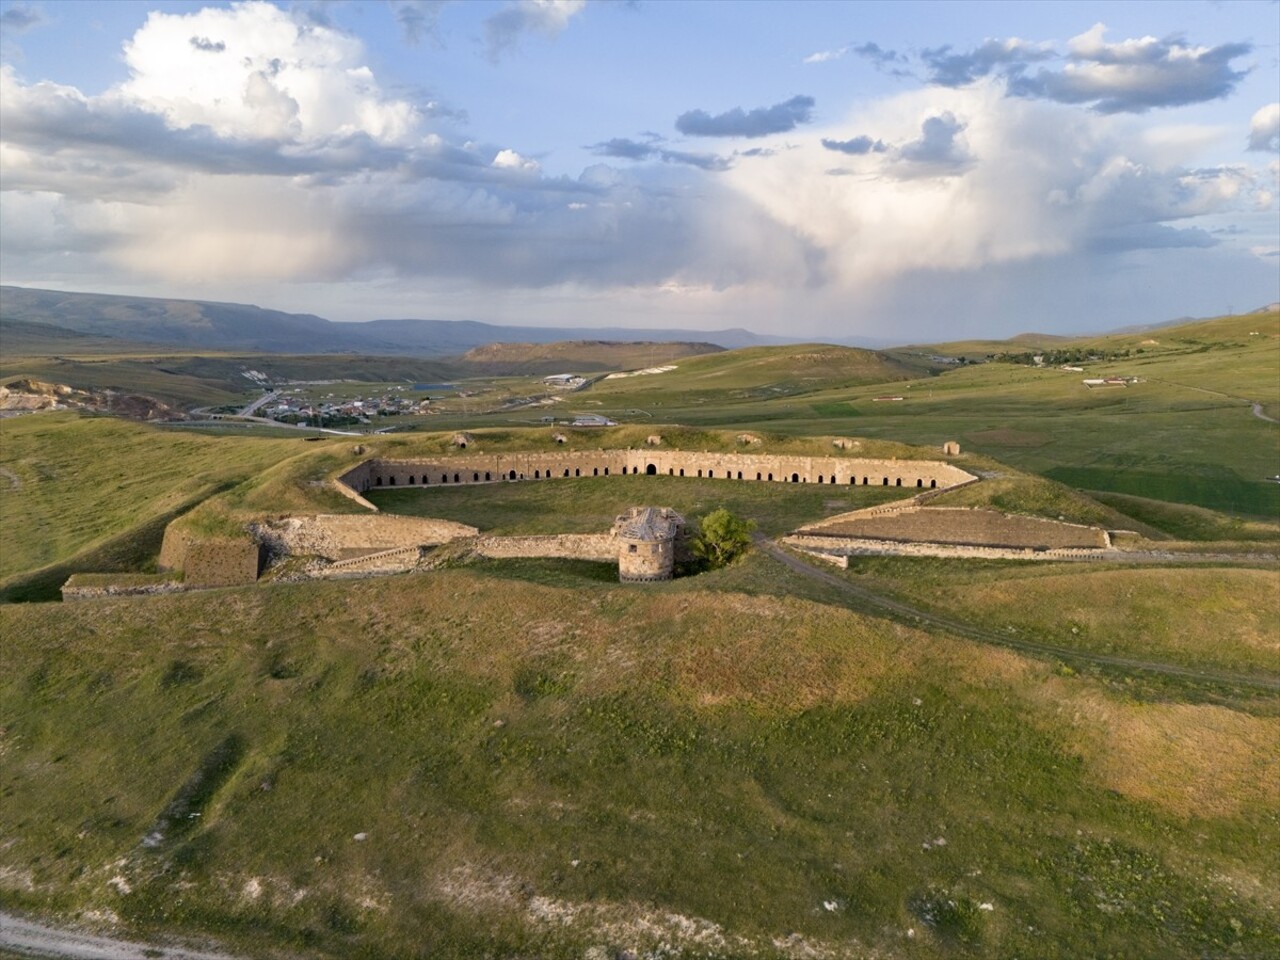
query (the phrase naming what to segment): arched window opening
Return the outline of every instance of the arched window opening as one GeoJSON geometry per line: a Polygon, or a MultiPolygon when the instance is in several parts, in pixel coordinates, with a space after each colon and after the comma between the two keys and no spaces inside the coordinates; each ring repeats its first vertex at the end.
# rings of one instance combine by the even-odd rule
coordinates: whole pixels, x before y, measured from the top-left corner
{"type": "Polygon", "coordinates": [[[539,470],[535,470],[535,474],[534,475],[535,479],[540,479],[541,477],[540,472],[539,470]]]}
{"type": "Polygon", "coordinates": [[[649,463],[646,468],[646,475],[651,476],[657,476],[657,468],[655,464],[649,463]]]}
{"type": "Polygon", "coordinates": [[[409,485],[415,485],[415,478],[412,474],[408,476],[407,481],[409,485]]]}
{"type": "Polygon", "coordinates": [[[570,476],[570,472],[568,468],[563,469],[563,477],[567,478],[570,476]]]}
{"type": "Polygon", "coordinates": [[[486,471],[484,477],[485,475],[485,481],[490,481],[491,479],[491,473],[487,471],[486,471]]]}
{"type": "Polygon", "coordinates": [[[898,477],[895,482],[895,486],[901,487],[902,483],[902,478],[898,477]]]}
{"type": "Polygon", "coordinates": [[[685,472],[683,468],[680,468],[679,473],[680,478],[685,476],[685,472]]]}
{"type": "Polygon", "coordinates": [[[381,476],[379,476],[375,478],[375,485],[377,486],[381,486],[383,481],[381,476]]]}
{"type": "Polygon", "coordinates": [[[799,482],[799,477],[798,473],[793,473],[791,476],[791,483],[795,483],[799,482]]]}
{"type": "Polygon", "coordinates": [[[742,471],[737,471],[736,478],[738,480],[742,480],[743,476],[742,471]]]}
{"type": "Polygon", "coordinates": [[[923,480],[919,478],[918,477],[916,485],[918,489],[923,487],[923,480]]]}
{"type": "Polygon", "coordinates": [[[772,473],[771,472],[767,474],[767,480],[772,482],[774,478],[772,473]]]}
{"type": "Polygon", "coordinates": [[[605,466],[603,472],[605,477],[610,475],[609,467],[605,466]]]}
{"type": "Polygon", "coordinates": [[[473,482],[479,482],[479,473],[477,473],[479,472],[473,473],[473,482]]]}
{"type": "Polygon", "coordinates": [[[936,488],[937,484],[936,479],[931,479],[930,482],[930,488],[936,488]]]}
{"type": "Polygon", "coordinates": [[[889,478],[884,476],[882,484],[884,486],[888,486],[889,484],[889,478]]]}
{"type": "Polygon", "coordinates": [[[581,473],[581,472],[580,468],[575,468],[574,472],[574,476],[576,477],[580,477],[581,473]]]}
{"type": "Polygon", "coordinates": [[[509,474],[509,480],[513,481],[517,479],[517,474],[515,470],[511,470],[509,474]]]}
{"type": "Polygon", "coordinates": [[[440,482],[443,483],[448,483],[448,478],[447,474],[443,474],[442,473],[440,482]]]}
{"type": "Polygon", "coordinates": [[[762,480],[762,475],[759,471],[758,473],[757,471],[755,479],[758,481],[762,480]]]}
{"type": "Polygon", "coordinates": [[[395,485],[396,483],[396,479],[394,475],[392,475],[389,479],[389,484],[391,485],[395,485]]]}
{"type": "Polygon", "coordinates": [[[456,483],[462,482],[460,480],[460,474],[456,473],[455,473],[453,477],[453,482],[456,483]]]}
{"type": "Polygon", "coordinates": [[[703,475],[702,469],[698,469],[697,471],[697,475],[700,479],[703,475]]]}
{"type": "Polygon", "coordinates": [[[674,476],[675,472],[674,468],[669,468],[668,471],[668,475],[670,476],[674,476]]]}
{"type": "Polygon", "coordinates": [[[825,479],[824,475],[819,475],[818,480],[817,482],[820,484],[825,482],[825,479]]]}

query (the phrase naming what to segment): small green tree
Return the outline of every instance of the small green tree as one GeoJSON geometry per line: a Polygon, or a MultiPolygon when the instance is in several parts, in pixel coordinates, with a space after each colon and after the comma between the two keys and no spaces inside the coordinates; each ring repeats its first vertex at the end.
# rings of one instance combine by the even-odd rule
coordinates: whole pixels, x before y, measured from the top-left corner
{"type": "Polygon", "coordinates": [[[691,541],[692,552],[710,569],[723,567],[744,553],[750,546],[752,533],[756,526],[755,522],[737,517],[725,508],[718,508],[700,519],[698,532],[691,541]]]}

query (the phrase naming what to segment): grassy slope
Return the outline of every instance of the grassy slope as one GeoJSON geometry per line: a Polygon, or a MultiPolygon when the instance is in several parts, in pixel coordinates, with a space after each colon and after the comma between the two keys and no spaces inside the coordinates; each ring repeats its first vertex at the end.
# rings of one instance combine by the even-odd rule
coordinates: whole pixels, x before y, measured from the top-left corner
{"type": "Polygon", "coordinates": [[[518,375],[611,370],[632,370],[668,364],[696,355],[722,352],[722,348],[707,343],[683,342],[558,341],[551,343],[495,343],[475,348],[466,352],[461,359],[478,373],[518,375]]]}
{"type": "Polygon", "coordinates": [[[907,561],[888,557],[851,559],[848,576],[860,584],[969,622],[980,623],[1025,639],[1089,651],[1246,673],[1252,670],[1280,673],[1280,643],[1275,634],[1280,577],[1275,569],[1191,567],[1167,568],[1056,564],[974,563],[950,560],[907,561]]]}
{"type": "Polygon", "coordinates": [[[155,540],[154,523],[222,487],[257,473],[272,462],[303,452],[299,441],[212,437],[170,431],[109,418],[56,413],[0,420],[1,464],[7,473],[0,481],[0,524],[6,549],[0,554],[0,584],[11,583],[16,577],[113,543],[121,550],[132,534],[151,531],[145,535],[155,540]]]}
{"type": "Polygon", "coordinates": [[[347,957],[581,956],[587,946],[640,950],[664,941],[689,955],[774,955],[815,945],[845,956],[1265,956],[1280,950],[1280,876],[1267,852],[1280,843],[1274,766],[1280,721],[1216,706],[1137,701],[1090,678],[1060,678],[1047,666],[797,598],[749,596],[739,589],[791,592],[788,576],[758,560],[717,574],[639,591],[595,581],[577,565],[525,565],[551,574],[552,586],[524,581],[520,565],[339,584],[323,583],[95,603],[0,608],[8,665],[0,685],[0,723],[5,739],[0,864],[9,904],[113,911],[133,930],[201,930],[244,944],[347,957]],[[139,841],[156,828],[165,836],[151,848],[139,841]]]}
{"type": "MultiPolygon", "coordinates": [[[[1147,378],[1147,382],[1126,388],[1090,391],[1079,382],[1085,375],[1002,364],[972,366],[922,380],[843,387],[827,383],[817,392],[771,399],[734,397],[732,390],[704,402],[680,392],[678,381],[670,381],[660,415],[693,423],[727,422],[794,433],[847,433],[930,444],[958,438],[965,447],[1082,489],[1106,490],[1257,516],[1280,516],[1280,488],[1261,479],[1280,470],[1280,430],[1251,415],[1247,400],[1257,400],[1268,410],[1280,405],[1280,321],[1274,317],[1230,318],[1157,333],[1161,342],[1139,357],[1090,366],[1088,376],[1129,375],[1147,378]],[[904,402],[874,402],[873,397],[888,392],[906,395],[904,402]]],[[[613,407],[645,406],[638,383],[635,394],[610,396],[613,407]]]]}

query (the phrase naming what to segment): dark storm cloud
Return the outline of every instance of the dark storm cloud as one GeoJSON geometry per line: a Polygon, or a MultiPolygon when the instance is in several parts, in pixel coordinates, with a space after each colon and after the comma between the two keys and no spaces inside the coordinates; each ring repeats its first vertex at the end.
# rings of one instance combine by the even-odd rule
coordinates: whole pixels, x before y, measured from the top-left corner
{"type": "Polygon", "coordinates": [[[799,124],[810,122],[815,101],[813,97],[798,95],[782,103],[745,111],[739,107],[717,115],[712,115],[701,109],[691,110],[679,116],[675,123],[677,130],[688,136],[715,137],[739,137],[754,138],[793,130],[799,124]]]}
{"type": "Polygon", "coordinates": [[[888,149],[883,141],[862,135],[843,141],[822,138],[821,143],[826,149],[850,155],[864,155],[872,152],[883,153],[888,149]]]}
{"type": "Polygon", "coordinates": [[[1188,248],[1209,248],[1220,242],[1202,228],[1177,228],[1161,224],[1132,224],[1101,232],[1090,239],[1088,249],[1094,252],[1111,254],[1137,250],[1188,248]]]}
{"type": "Polygon", "coordinates": [[[963,86],[1003,68],[1017,73],[1029,63],[1052,58],[1054,53],[1016,39],[1002,40],[989,39],[976,49],[963,53],[954,53],[949,45],[922,51],[921,58],[929,70],[928,81],[937,85],[949,87],[963,86]]]}
{"type": "Polygon", "coordinates": [[[614,138],[607,141],[595,144],[591,148],[597,155],[632,160],[644,160],[653,157],[657,150],[652,142],[641,142],[627,138],[614,138]]]}
{"type": "Polygon", "coordinates": [[[1173,107],[1219,99],[1231,94],[1247,72],[1232,69],[1231,62],[1253,50],[1248,43],[1230,43],[1197,51],[1170,40],[1131,44],[1101,45],[1073,55],[1071,67],[1061,72],[1040,71],[1035,75],[1011,79],[1010,92],[1020,96],[1038,97],[1068,104],[1090,104],[1098,113],[1140,113],[1155,108],[1173,107]]]}
{"type": "Polygon", "coordinates": [[[1233,69],[1231,62],[1252,52],[1250,43],[1226,43],[1213,47],[1196,47],[1177,37],[1158,39],[1152,37],[1109,43],[1102,38],[1106,28],[1099,24],[1068,42],[1065,56],[1043,45],[1017,39],[989,40],[971,51],[956,52],[949,46],[924,50],[920,55],[932,84],[948,87],[961,87],[993,74],[1006,78],[1010,95],[1088,106],[1101,113],[1140,113],[1155,108],[1172,107],[1220,99],[1232,93],[1248,71],[1233,69]],[[1032,64],[1061,57],[1067,61],[1062,70],[1041,67],[1033,74],[1028,71],[1032,64]]]}
{"type": "Polygon", "coordinates": [[[675,150],[661,146],[660,138],[652,138],[646,142],[625,138],[614,138],[589,147],[597,155],[636,161],[655,159],[670,163],[684,164],[708,171],[716,172],[729,169],[731,162],[726,158],[711,154],[704,154],[675,150]]]}

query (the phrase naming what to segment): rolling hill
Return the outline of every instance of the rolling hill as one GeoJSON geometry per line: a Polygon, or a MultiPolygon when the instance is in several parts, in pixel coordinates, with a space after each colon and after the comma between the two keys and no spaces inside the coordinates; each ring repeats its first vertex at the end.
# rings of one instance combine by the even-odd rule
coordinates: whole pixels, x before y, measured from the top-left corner
{"type": "Polygon", "coordinates": [[[44,353],[44,344],[58,336],[53,330],[130,343],[159,344],[197,352],[254,352],[296,354],[341,353],[412,356],[453,356],[482,345],[497,342],[545,343],[577,339],[604,340],[705,341],[727,348],[781,341],[739,329],[708,331],[512,326],[466,321],[383,319],[360,323],[337,323],[311,314],[295,314],[243,304],[64,292],[4,285],[0,290],[0,324],[9,354],[20,347],[44,353]]]}

